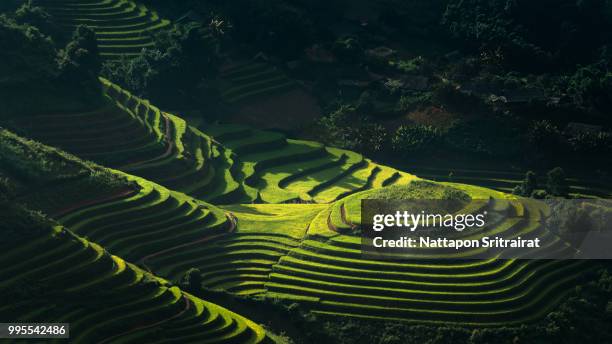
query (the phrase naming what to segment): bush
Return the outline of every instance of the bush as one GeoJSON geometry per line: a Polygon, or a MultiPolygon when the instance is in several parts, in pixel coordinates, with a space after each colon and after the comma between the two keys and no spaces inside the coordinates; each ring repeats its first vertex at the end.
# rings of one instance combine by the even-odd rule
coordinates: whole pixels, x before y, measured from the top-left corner
{"type": "Polygon", "coordinates": [[[421,106],[427,105],[431,103],[431,98],[432,96],[430,92],[420,92],[417,91],[413,92],[406,92],[400,96],[400,98],[396,106],[396,111],[403,112],[411,111],[416,109],[421,106]]]}
{"type": "Polygon", "coordinates": [[[557,167],[547,172],[546,192],[551,195],[556,196],[568,196],[569,188],[567,184],[566,177],[564,170],[560,167],[557,167]]]}
{"type": "Polygon", "coordinates": [[[405,157],[415,153],[422,153],[427,151],[433,149],[440,140],[441,134],[439,130],[431,126],[418,125],[414,126],[409,126],[401,125],[396,131],[392,139],[392,147],[395,152],[405,157]]]}
{"type": "Polygon", "coordinates": [[[340,105],[337,109],[326,116],[321,117],[315,124],[318,139],[327,144],[338,147],[355,150],[368,154],[372,154],[380,152],[384,150],[387,144],[387,130],[381,125],[372,122],[372,119],[364,115],[355,107],[348,105],[340,105]]]}
{"type": "Polygon", "coordinates": [[[514,189],[513,193],[522,196],[527,197],[531,197],[538,187],[537,178],[536,174],[532,171],[527,171],[521,185],[519,185],[514,189]]]}
{"type": "Polygon", "coordinates": [[[197,294],[201,292],[203,279],[202,274],[200,270],[196,268],[191,268],[186,271],[180,283],[181,287],[185,290],[191,293],[197,294]]]}

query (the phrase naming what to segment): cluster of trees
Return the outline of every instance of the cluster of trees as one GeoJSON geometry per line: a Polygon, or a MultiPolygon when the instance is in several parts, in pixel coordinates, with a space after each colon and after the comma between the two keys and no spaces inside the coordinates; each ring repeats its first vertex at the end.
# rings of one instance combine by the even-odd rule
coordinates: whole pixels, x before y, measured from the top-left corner
{"type": "Polygon", "coordinates": [[[208,81],[215,78],[220,63],[219,46],[224,31],[223,27],[214,23],[210,25],[204,25],[200,23],[191,22],[184,24],[176,24],[170,29],[158,32],[154,38],[155,45],[151,48],[145,48],[137,57],[105,62],[102,68],[102,75],[112,81],[128,89],[136,95],[153,99],[159,105],[163,107],[181,107],[190,102],[198,102],[202,104],[214,101],[214,91],[208,81]]]}
{"type": "Polygon", "coordinates": [[[471,48],[484,54],[498,55],[502,63],[512,68],[540,73],[544,71],[572,68],[577,64],[585,64],[599,58],[599,49],[611,42],[612,17],[610,11],[610,2],[606,0],[546,0],[537,2],[526,0],[448,0],[442,22],[452,36],[471,48]]]}
{"type": "Polygon", "coordinates": [[[0,15],[0,39],[3,43],[3,47],[0,51],[0,95],[5,102],[3,112],[4,116],[25,115],[32,112],[78,109],[90,106],[100,100],[100,88],[97,78],[100,68],[100,64],[94,32],[85,26],[80,27],[67,39],[60,34],[51,16],[41,8],[33,6],[28,2],[12,13],[0,15]]]}
{"type": "Polygon", "coordinates": [[[451,125],[443,129],[428,125],[416,124],[407,124],[391,129],[382,125],[374,118],[369,115],[368,108],[359,103],[355,105],[341,105],[327,115],[320,118],[315,124],[314,132],[318,140],[334,146],[355,150],[373,155],[385,156],[385,155],[404,158],[417,157],[443,150],[455,151],[480,157],[504,157],[517,156],[521,148],[519,129],[508,125],[495,118],[474,120],[457,120],[451,125]]]}
{"type": "Polygon", "coordinates": [[[574,155],[583,158],[589,157],[596,158],[604,158],[608,156],[612,153],[612,136],[609,132],[599,131],[586,131],[575,133],[570,133],[563,131],[550,121],[546,120],[532,122],[527,129],[526,135],[526,140],[533,153],[539,156],[550,156],[560,158],[574,155]]]}
{"type": "Polygon", "coordinates": [[[542,199],[548,197],[566,197],[569,193],[569,187],[564,170],[560,167],[556,167],[547,172],[544,185],[540,185],[536,172],[530,171],[526,172],[525,176],[521,184],[514,188],[513,193],[521,196],[542,199]]]}
{"type": "Polygon", "coordinates": [[[210,22],[212,17],[221,18],[233,26],[232,37],[235,43],[247,45],[253,48],[288,59],[293,59],[302,54],[303,50],[317,40],[330,38],[329,26],[341,17],[346,0],[327,1],[321,0],[248,0],[234,1],[212,0],[206,1],[190,0],[170,3],[162,0],[147,0],[163,12],[167,13],[172,16],[178,17],[189,12],[194,12],[203,18],[203,22],[210,22]]]}

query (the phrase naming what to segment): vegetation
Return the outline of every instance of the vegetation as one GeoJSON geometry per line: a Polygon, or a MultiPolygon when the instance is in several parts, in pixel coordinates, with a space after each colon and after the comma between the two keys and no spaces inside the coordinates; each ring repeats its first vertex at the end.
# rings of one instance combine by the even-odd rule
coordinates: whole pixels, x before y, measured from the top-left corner
{"type": "Polygon", "coordinates": [[[363,253],[361,204],[364,199],[449,200],[444,212],[487,212],[493,221],[479,233],[467,231],[456,234],[469,239],[483,236],[538,238],[551,252],[572,253],[571,241],[584,227],[606,232],[612,207],[608,201],[584,198],[610,197],[609,162],[612,150],[609,52],[612,6],[607,0],[513,1],[455,0],[307,1],[297,0],[193,1],[41,0],[22,4],[0,4],[0,39],[6,46],[0,53],[0,269],[0,320],[28,322],[69,321],[74,342],[287,343],[547,343],[610,342],[610,266],[602,261],[482,258],[483,247],[464,250],[415,248],[399,260],[373,259],[363,253]],[[273,129],[281,119],[301,123],[281,131],[245,126],[244,122],[261,122],[273,129]],[[294,116],[294,109],[310,108],[316,113],[294,116]]]}

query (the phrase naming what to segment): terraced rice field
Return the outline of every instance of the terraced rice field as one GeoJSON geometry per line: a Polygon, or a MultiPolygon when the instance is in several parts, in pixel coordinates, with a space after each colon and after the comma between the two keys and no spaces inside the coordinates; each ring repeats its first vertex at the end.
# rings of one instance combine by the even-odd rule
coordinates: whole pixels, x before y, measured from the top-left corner
{"type": "Polygon", "coordinates": [[[161,111],[147,101],[135,96],[103,79],[108,97],[108,106],[88,113],[44,115],[18,120],[15,125],[23,134],[49,145],[61,148],[80,157],[142,177],[199,199],[217,204],[310,202],[326,203],[360,190],[408,182],[416,177],[373,162],[354,152],[328,147],[316,142],[286,139],[285,135],[232,125],[203,126],[202,131],[189,125],[182,118],[161,111]]]}
{"type": "Polygon", "coordinates": [[[108,105],[101,109],[87,113],[44,115],[32,117],[18,121],[15,126],[21,133],[49,145],[61,148],[80,157],[142,177],[201,199],[218,203],[249,203],[258,197],[256,191],[244,185],[241,165],[234,153],[176,116],[163,112],[145,100],[136,97],[103,79],[108,99],[108,105]]]}
{"type": "MultiPolygon", "coordinates": [[[[476,199],[485,199],[489,211],[514,214],[486,230],[497,235],[507,235],[509,228],[525,237],[539,236],[551,250],[564,250],[568,247],[557,237],[543,228],[542,220],[549,212],[542,204],[531,200],[517,200],[506,194],[488,189],[460,184],[427,182],[413,175],[380,165],[354,152],[325,146],[316,142],[287,139],[284,135],[233,125],[206,125],[198,129],[103,80],[110,102],[107,108],[84,114],[50,115],[21,123],[23,131],[45,142],[118,169],[137,187],[134,192],[112,199],[91,193],[88,201],[53,215],[62,225],[104,247],[115,256],[134,262],[162,278],[177,279],[193,266],[202,269],[205,287],[246,295],[257,295],[297,302],[317,313],[333,316],[486,326],[525,322],[542,317],[572,290],[578,276],[593,267],[589,263],[512,259],[439,259],[450,252],[417,252],[406,261],[380,261],[362,257],[360,237],[354,235],[360,225],[359,203],[362,198],[375,197],[395,188],[407,188],[415,198],[434,197],[436,188],[456,188],[476,199]]],[[[96,280],[112,274],[103,272],[92,279],[96,280]]],[[[193,323],[187,321],[181,328],[191,328],[193,323]]],[[[180,300],[180,293],[176,290],[174,300],[180,300]]],[[[476,258],[480,251],[468,252],[476,258]]],[[[62,185],[67,192],[71,184],[62,185]]]]}
{"type": "Polygon", "coordinates": [[[282,70],[275,66],[264,63],[256,62],[248,62],[224,70],[221,77],[225,84],[221,91],[222,96],[227,103],[235,103],[272,94],[287,91],[297,87],[296,82],[288,78],[282,70]]]}
{"type": "Polygon", "coordinates": [[[86,25],[94,30],[97,37],[100,54],[105,59],[116,59],[122,56],[134,56],[139,54],[143,48],[148,48],[154,45],[152,35],[158,30],[168,26],[170,21],[160,18],[158,14],[144,6],[129,0],[35,0],[33,4],[44,7],[66,30],[72,30],[79,25],[86,25]]]}
{"type": "Polygon", "coordinates": [[[208,125],[205,129],[208,134],[238,154],[243,163],[246,177],[245,184],[259,191],[259,201],[266,203],[285,203],[296,202],[327,203],[361,190],[399,184],[406,184],[417,177],[385,166],[379,165],[354,152],[325,146],[317,142],[286,139],[283,135],[234,125],[208,125]]]}
{"type": "Polygon", "coordinates": [[[76,343],[171,343],[197,342],[202,343],[263,343],[268,341],[265,331],[253,322],[226,309],[188,294],[172,284],[145,271],[118,256],[111,254],[100,245],[75,235],[64,227],[23,210],[5,213],[11,206],[4,202],[0,211],[9,222],[3,221],[0,226],[4,233],[14,231],[13,237],[6,238],[0,245],[3,253],[0,259],[0,289],[3,299],[0,309],[0,321],[11,322],[17,319],[26,322],[47,322],[51,320],[70,323],[70,341],[76,343]]]}

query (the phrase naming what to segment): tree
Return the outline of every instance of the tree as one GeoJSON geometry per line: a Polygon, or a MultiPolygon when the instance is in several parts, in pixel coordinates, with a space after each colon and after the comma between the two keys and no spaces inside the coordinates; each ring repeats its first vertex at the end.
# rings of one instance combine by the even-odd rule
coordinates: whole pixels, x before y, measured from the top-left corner
{"type": "Polygon", "coordinates": [[[533,121],[527,131],[526,138],[530,145],[536,150],[547,153],[558,152],[563,148],[565,142],[561,131],[553,124],[549,120],[533,121]]]}
{"type": "Polygon", "coordinates": [[[211,27],[194,23],[178,24],[167,30],[162,30],[154,36],[155,47],[143,49],[138,57],[106,62],[103,67],[102,75],[112,81],[128,89],[136,95],[152,99],[159,105],[165,107],[185,106],[186,101],[201,104],[203,96],[201,86],[206,87],[208,81],[215,78],[220,64],[217,34],[210,33],[211,27]],[[173,88],[171,93],[166,91],[173,88]]]}
{"type": "Polygon", "coordinates": [[[82,25],[77,27],[73,34],[72,39],[67,43],[66,47],[59,52],[57,60],[60,73],[60,80],[65,87],[80,95],[84,98],[97,99],[100,94],[100,85],[98,78],[101,68],[101,61],[99,55],[96,37],[94,31],[86,26],[82,25]]]}
{"type": "Polygon", "coordinates": [[[84,25],[80,25],[75,29],[71,40],[59,54],[58,59],[59,66],[63,73],[70,74],[71,77],[81,76],[89,77],[94,76],[96,79],[99,74],[101,67],[101,61],[99,55],[95,32],[90,28],[84,25]]]}
{"type": "Polygon", "coordinates": [[[0,15],[0,41],[3,47],[0,52],[0,87],[10,87],[16,84],[30,84],[53,78],[59,73],[55,62],[56,51],[52,40],[34,27],[26,24],[19,24],[15,21],[3,15],[0,15]]]}
{"type": "Polygon", "coordinates": [[[591,61],[598,48],[609,43],[609,18],[606,18],[606,1],[598,0],[542,0],[538,1],[524,0],[449,0],[442,21],[443,25],[454,38],[461,39],[466,46],[485,55],[501,54],[503,63],[510,67],[523,70],[540,72],[561,67],[573,68],[577,64],[591,61]]]}
{"type": "Polygon", "coordinates": [[[560,167],[556,167],[548,172],[547,175],[546,190],[548,194],[555,196],[564,196],[568,195],[569,188],[567,184],[566,177],[564,170],[560,167]]]}
{"type": "Polygon", "coordinates": [[[519,185],[514,189],[514,193],[521,196],[530,197],[537,188],[537,177],[534,171],[529,171],[525,173],[525,177],[520,185],[519,185]]]}
{"type": "Polygon", "coordinates": [[[201,271],[197,268],[191,268],[187,270],[181,282],[182,287],[187,291],[193,293],[199,293],[202,288],[202,284],[203,280],[201,271]]]}
{"type": "Polygon", "coordinates": [[[36,27],[46,35],[53,37],[56,40],[62,36],[62,31],[54,21],[51,15],[41,7],[33,5],[31,0],[29,0],[16,10],[14,16],[16,22],[20,24],[27,24],[36,27]]]}

